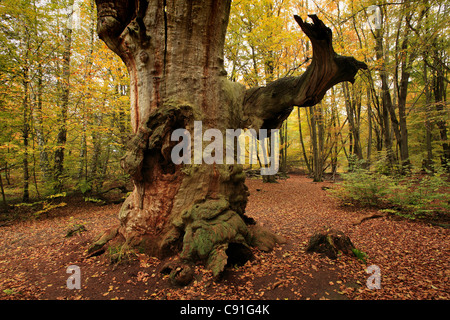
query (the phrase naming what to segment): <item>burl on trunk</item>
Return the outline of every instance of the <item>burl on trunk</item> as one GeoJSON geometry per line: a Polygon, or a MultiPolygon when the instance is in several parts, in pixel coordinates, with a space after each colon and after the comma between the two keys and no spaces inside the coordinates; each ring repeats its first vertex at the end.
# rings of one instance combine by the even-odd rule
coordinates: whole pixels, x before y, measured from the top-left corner
{"type": "Polygon", "coordinates": [[[301,107],[312,106],[320,101],[328,89],[342,81],[353,81],[358,70],[367,66],[353,58],[338,55],[333,51],[331,31],[313,14],[311,25],[295,15],[295,19],[313,44],[313,59],[305,73],[298,77],[282,78],[263,87],[247,89],[242,85],[227,80],[224,65],[223,51],[231,0],[214,1],[170,0],[96,0],[98,13],[97,31],[100,37],[126,64],[130,77],[131,118],[133,131],[123,163],[135,186],[132,194],[126,199],[119,213],[120,224],[118,228],[104,234],[92,247],[91,251],[97,250],[113,237],[121,237],[128,246],[139,246],[149,254],[161,257],[178,255],[184,263],[202,261],[217,275],[223,271],[228,259],[235,255],[246,258],[251,256],[250,247],[255,246],[263,250],[270,250],[281,238],[259,227],[254,220],[244,215],[248,194],[242,166],[237,164],[175,164],[171,158],[171,150],[178,142],[170,140],[174,129],[184,128],[193,133],[194,121],[201,121],[203,129],[216,128],[225,134],[225,130],[238,128],[269,129],[279,128],[295,106],[301,107]]]}

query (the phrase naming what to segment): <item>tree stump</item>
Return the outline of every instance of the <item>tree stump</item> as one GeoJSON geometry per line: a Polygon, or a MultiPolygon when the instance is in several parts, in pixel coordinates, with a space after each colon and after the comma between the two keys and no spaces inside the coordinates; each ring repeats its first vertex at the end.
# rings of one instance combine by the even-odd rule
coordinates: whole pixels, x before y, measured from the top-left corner
{"type": "Polygon", "coordinates": [[[316,231],[310,239],[306,251],[309,252],[315,252],[325,254],[328,258],[332,259],[336,259],[339,252],[348,255],[354,255],[353,250],[355,248],[350,239],[350,238],[341,231],[333,229],[328,227],[325,227],[320,230],[316,231]]]}

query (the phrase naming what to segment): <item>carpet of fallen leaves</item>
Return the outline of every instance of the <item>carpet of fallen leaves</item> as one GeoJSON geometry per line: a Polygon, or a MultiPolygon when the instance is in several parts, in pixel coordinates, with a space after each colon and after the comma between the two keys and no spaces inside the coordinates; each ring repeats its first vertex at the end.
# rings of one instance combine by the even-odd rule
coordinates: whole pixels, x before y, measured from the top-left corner
{"type": "Polygon", "coordinates": [[[162,262],[155,258],[140,254],[115,265],[110,264],[108,253],[86,259],[85,251],[95,236],[117,223],[117,214],[121,205],[96,206],[82,201],[72,201],[68,206],[55,209],[45,217],[17,222],[0,227],[0,299],[236,299],[315,299],[403,299],[450,299],[449,230],[429,224],[387,217],[367,220],[354,227],[353,222],[363,214],[371,213],[368,209],[343,208],[323,189],[334,186],[331,182],[315,183],[305,176],[292,176],[275,184],[263,184],[261,180],[246,180],[251,194],[247,208],[247,214],[266,227],[287,238],[288,242],[278,246],[270,253],[254,250],[255,258],[242,266],[229,266],[220,281],[214,281],[210,272],[199,265],[195,268],[195,280],[186,287],[178,288],[171,285],[168,277],[159,272],[162,262]],[[335,261],[315,253],[306,253],[305,249],[309,238],[315,230],[323,226],[329,226],[342,231],[349,236],[356,248],[367,254],[366,263],[354,257],[340,256],[335,261]],[[67,289],[67,268],[71,265],[79,265],[81,273],[81,289],[67,289]],[[370,264],[380,267],[381,289],[367,289],[366,282],[370,275],[365,270],[370,264]],[[73,224],[84,224],[86,231],[68,238],[64,237],[67,231],[73,224]]]}

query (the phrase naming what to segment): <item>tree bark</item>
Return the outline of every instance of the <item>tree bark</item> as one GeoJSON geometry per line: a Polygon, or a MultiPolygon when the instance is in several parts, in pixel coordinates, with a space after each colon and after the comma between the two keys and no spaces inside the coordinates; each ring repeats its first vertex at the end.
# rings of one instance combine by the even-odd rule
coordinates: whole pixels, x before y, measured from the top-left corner
{"type": "Polygon", "coordinates": [[[30,200],[29,189],[29,166],[28,157],[29,135],[30,131],[29,120],[30,113],[29,90],[29,82],[30,84],[28,59],[29,55],[29,42],[27,38],[25,58],[26,64],[23,68],[23,85],[24,95],[22,104],[23,108],[23,126],[22,130],[23,146],[23,191],[22,202],[27,202],[30,200]]]}
{"type": "Polygon", "coordinates": [[[0,173],[0,189],[2,196],[2,206],[5,210],[8,206],[4,190],[2,177],[1,176],[1,170],[0,173]]]}
{"type": "MultiPolygon", "coordinates": [[[[194,132],[194,121],[201,121],[203,130],[214,128],[225,134],[226,129],[249,128],[278,128],[294,106],[310,106],[320,101],[328,88],[340,81],[352,81],[358,69],[367,67],[353,58],[336,55],[331,46],[331,31],[315,16],[311,16],[315,24],[304,23],[298,16],[297,21],[313,42],[316,52],[311,65],[304,76],[281,79],[262,87],[246,90],[244,86],[227,80],[223,62],[223,50],[231,0],[197,2],[188,0],[140,1],[123,1],[97,0],[98,18],[97,30],[100,37],[125,63],[130,74],[131,90],[131,121],[134,135],[130,141],[122,164],[133,180],[134,190],[120,209],[118,234],[129,245],[138,245],[148,253],[162,257],[178,254],[182,263],[201,261],[217,275],[223,271],[228,259],[237,254],[250,258],[250,246],[269,251],[280,238],[262,229],[245,215],[248,192],[245,182],[245,175],[240,164],[222,164],[218,161],[212,164],[175,164],[171,158],[171,150],[178,143],[170,140],[174,129],[185,128],[189,132],[194,132]]],[[[194,149],[194,163],[197,156],[194,149]]]]}
{"type": "Polygon", "coordinates": [[[371,164],[372,144],[372,103],[370,95],[370,90],[367,86],[366,94],[367,100],[367,110],[368,126],[367,151],[367,155],[366,168],[369,169],[371,164]]]}
{"type": "Polygon", "coordinates": [[[67,26],[64,30],[64,49],[62,57],[62,69],[61,82],[59,83],[60,89],[60,101],[61,105],[58,117],[58,125],[57,142],[56,140],[57,147],[54,154],[54,192],[61,192],[63,187],[62,176],[63,175],[64,163],[65,146],[67,138],[67,114],[69,102],[70,86],[70,64],[72,40],[72,20],[74,0],[71,0],[69,4],[70,12],[67,21],[67,26]]]}
{"type": "Polygon", "coordinates": [[[444,72],[442,63],[440,63],[440,55],[444,52],[440,50],[437,45],[433,50],[433,66],[435,67],[435,71],[433,75],[432,90],[434,94],[435,106],[439,116],[438,121],[437,119],[436,124],[439,130],[442,145],[443,153],[441,156],[441,163],[443,167],[445,167],[448,172],[450,172],[450,145],[448,142],[448,136],[447,131],[448,131],[446,118],[443,113],[444,107],[446,104],[446,87],[444,84],[444,72]]]}
{"type": "Polygon", "coordinates": [[[423,72],[424,88],[425,100],[424,113],[425,117],[424,121],[425,133],[425,141],[427,156],[423,161],[422,168],[431,172],[434,171],[433,157],[432,142],[432,124],[430,120],[431,116],[431,93],[428,76],[428,71],[426,63],[423,63],[423,72]]]}
{"type": "Polygon", "coordinates": [[[43,76],[41,63],[38,64],[37,87],[37,103],[35,113],[35,131],[38,145],[39,153],[39,163],[42,175],[45,181],[50,180],[51,174],[50,166],[48,157],[47,146],[47,139],[45,135],[43,123],[42,98],[43,85],[42,81],[43,76]]]}
{"type": "Polygon", "coordinates": [[[409,41],[409,29],[407,29],[401,47],[401,57],[400,68],[401,66],[400,75],[401,75],[400,82],[397,86],[398,88],[398,108],[399,112],[398,129],[400,153],[401,165],[403,169],[409,170],[410,164],[409,153],[408,136],[406,116],[406,104],[409,81],[411,69],[416,56],[416,52],[410,48],[409,41]],[[407,55],[408,49],[413,52],[408,53],[407,55]]]}
{"type": "Polygon", "coordinates": [[[361,94],[350,90],[347,83],[343,83],[343,88],[345,99],[345,103],[347,115],[351,136],[353,140],[352,146],[352,154],[356,155],[358,160],[362,160],[363,158],[361,145],[360,140],[360,127],[359,123],[360,111],[361,104],[360,97],[355,96],[361,94]]]}
{"type": "MultiPolygon", "coordinates": [[[[395,157],[394,153],[392,149],[392,142],[390,120],[390,115],[392,115],[392,111],[394,110],[388,84],[388,77],[386,69],[386,61],[384,53],[382,34],[379,29],[374,32],[376,43],[376,60],[381,61],[380,72],[380,77],[382,86],[381,91],[381,100],[382,104],[381,117],[380,117],[382,125],[383,133],[383,140],[387,155],[388,165],[391,169],[395,163],[395,157]]],[[[396,119],[394,115],[391,119],[396,119]]]]}
{"type": "Polygon", "coordinates": [[[311,107],[313,108],[309,108],[310,116],[310,123],[311,141],[313,157],[312,159],[313,177],[314,182],[322,182],[321,173],[321,165],[319,147],[317,129],[317,117],[315,108],[311,107]]]}
{"type": "Polygon", "coordinates": [[[342,134],[338,126],[337,122],[338,114],[336,102],[336,97],[335,92],[333,87],[331,90],[331,124],[332,128],[331,137],[332,144],[331,142],[330,153],[331,170],[334,182],[336,176],[338,164],[338,153],[339,155],[338,146],[338,135],[342,134]]]}
{"type": "Polygon", "coordinates": [[[308,159],[305,148],[303,139],[301,123],[301,117],[300,108],[297,108],[298,114],[298,123],[299,137],[302,149],[303,158],[308,171],[308,175],[312,175],[312,171],[308,159]]]}
{"type": "MultiPolygon", "coordinates": [[[[88,166],[87,156],[87,131],[88,121],[86,103],[84,99],[82,99],[82,107],[81,124],[82,128],[80,148],[79,155],[79,159],[78,172],[77,177],[79,181],[79,184],[86,184],[88,179],[87,164],[88,166]]],[[[96,19],[95,14],[95,0],[90,0],[90,4],[89,37],[89,47],[88,54],[86,58],[84,78],[89,79],[92,77],[91,72],[93,61],[94,39],[96,19]]]]}

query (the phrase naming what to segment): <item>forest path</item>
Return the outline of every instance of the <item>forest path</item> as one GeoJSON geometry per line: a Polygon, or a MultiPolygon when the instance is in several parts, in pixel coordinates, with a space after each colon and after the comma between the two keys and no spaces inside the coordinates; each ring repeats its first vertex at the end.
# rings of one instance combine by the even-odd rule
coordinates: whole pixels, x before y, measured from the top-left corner
{"type": "Polygon", "coordinates": [[[130,261],[112,267],[107,253],[100,256],[84,259],[84,252],[97,234],[117,223],[117,215],[120,205],[95,206],[82,200],[69,202],[66,207],[55,209],[45,218],[23,221],[0,227],[0,299],[236,299],[429,299],[450,299],[449,230],[423,223],[385,217],[365,221],[357,226],[352,225],[355,219],[374,210],[340,207],[337,201],[328,195],[325,187],[333,187],[331,182],[314,183],[308,177],[293,175],[288,179],[274,184],[263,184],[261,180],[250,179],[246,182],[251,193],[246,213],[269,229],[287,238],[287,244],[278,245],[270,254],[254,250],[255,259],[242,266],[229,266],[220,282],[213,282],[211,273],[200,266],[196,267],[195,281],[183,288],[173,288],[166,277],[158,273],[161,261],[140,253],[130,261]],[[324,226],[329,226],[342,231],[348,235],[357,249],[367,254],[367,264],[354,257],[340,256],[336,261],[315,253],[306,253],[305,249],[309,238],[315,230],[324,226]],[[69,290],[66,282],[69,276],[66,269],[71,265],[79,266],[81,273],[81,290],[69,290]],[[364,270],[371,265],[377,265],[380,269],[381,289],[368,289],[365,284],[370,275],[364,270]],[[87,231],[69,238],[64,237],[68,228],[74,224],[84,224],[87,231]]]}

